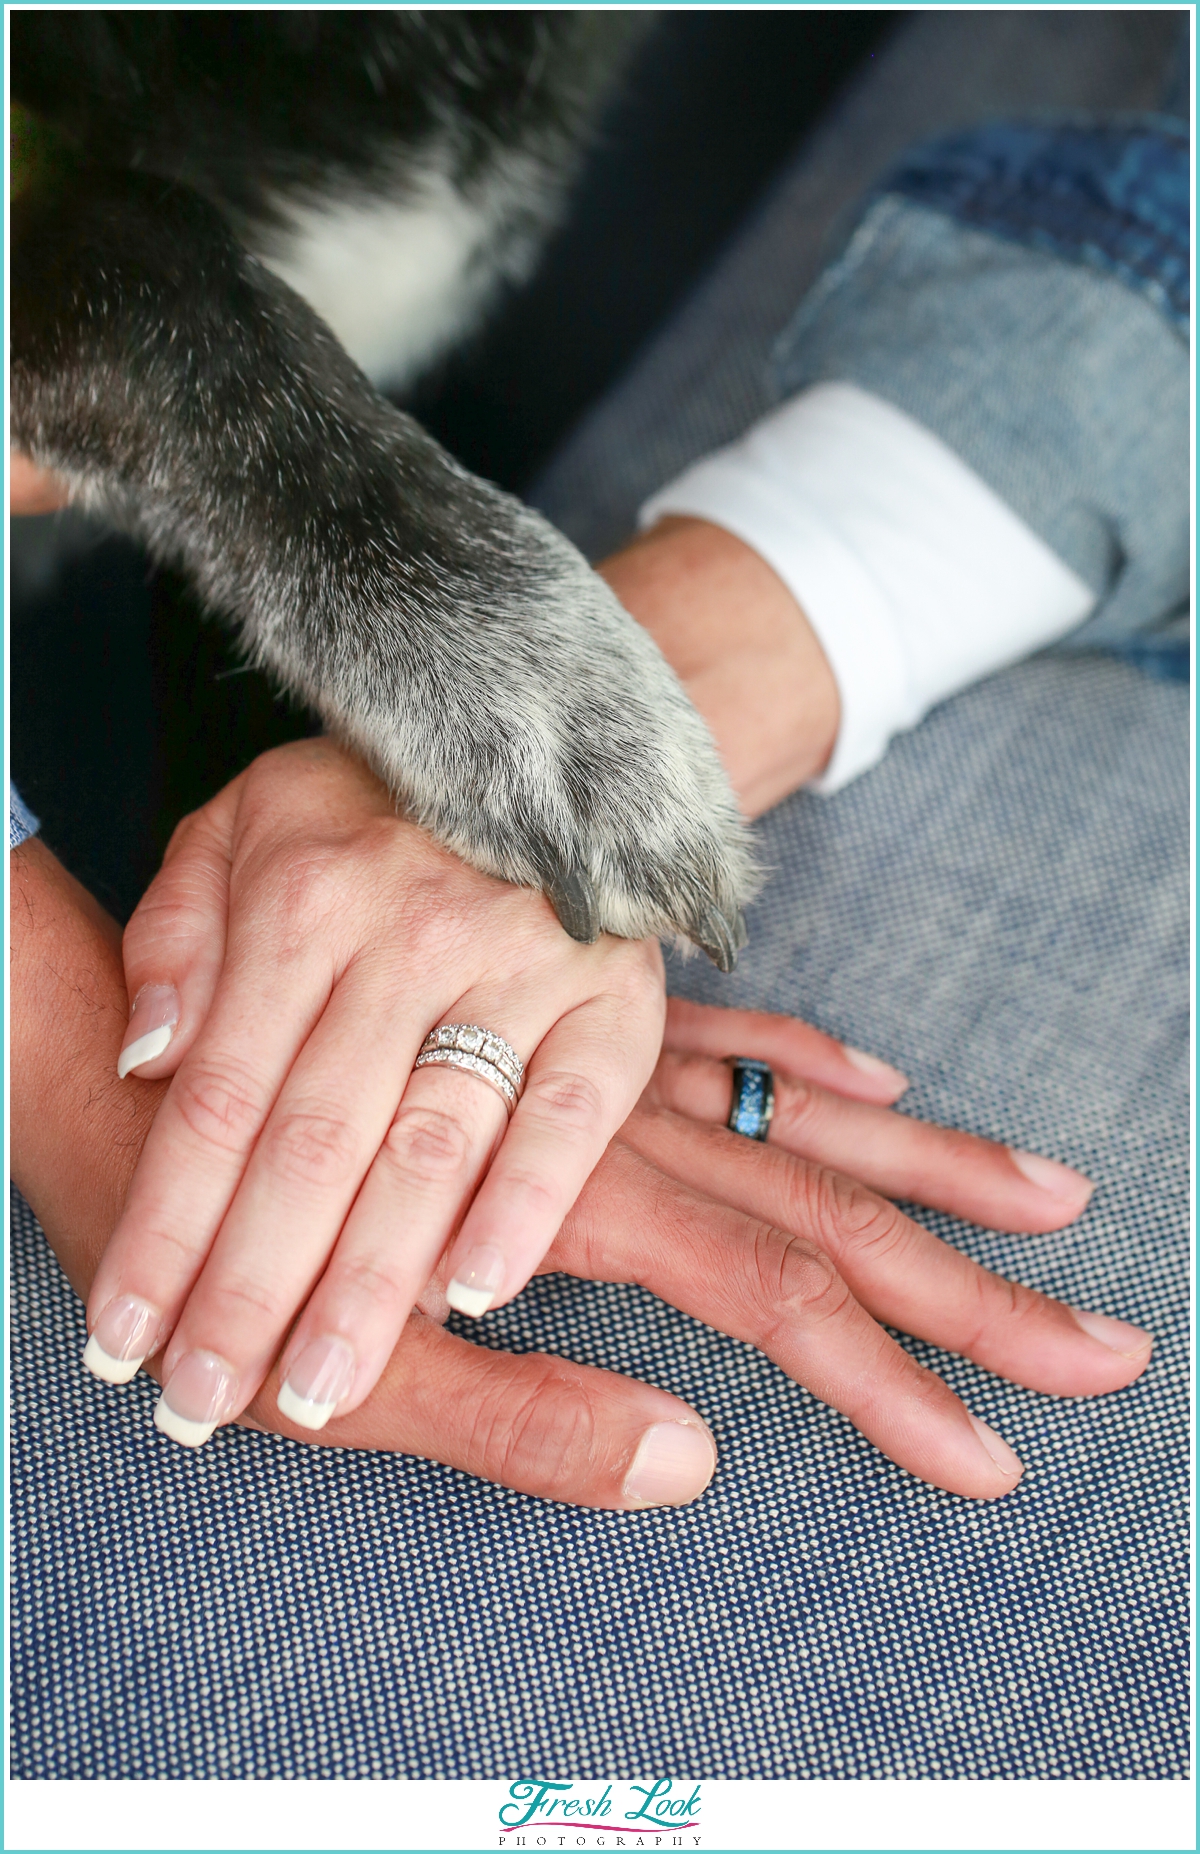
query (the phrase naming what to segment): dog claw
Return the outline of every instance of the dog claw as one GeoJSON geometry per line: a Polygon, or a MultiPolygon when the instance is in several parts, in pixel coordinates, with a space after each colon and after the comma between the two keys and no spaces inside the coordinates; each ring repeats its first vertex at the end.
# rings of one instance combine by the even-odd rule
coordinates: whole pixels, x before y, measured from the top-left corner
{"type": "Polygon", "coordinates": [[[709,957],[722,973],[729,974],[735,970],[739,950],[747,941],[744,920],[739,909],[732,919],[712,907],[705,914],[693,932],[694,941],[709,957]]]}
{"type": "Polygon", "coordinates": [[[549,871],[547,879],[547,895],[563,928],[572,939],[583,944],[593,944],[600,935],[599,910],[593,885],[586,871],[579,867],[568,868],[556,863],[549,871]]]}

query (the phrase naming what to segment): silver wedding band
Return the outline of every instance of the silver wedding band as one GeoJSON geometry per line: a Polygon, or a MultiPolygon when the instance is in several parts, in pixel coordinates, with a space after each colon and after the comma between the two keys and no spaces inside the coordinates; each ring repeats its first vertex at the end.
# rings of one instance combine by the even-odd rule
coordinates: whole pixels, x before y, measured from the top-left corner
{"type": "Polygon", "coordinates": [[[505,1101],[510,1116],[515,1110],[524,1085],[525,1074],[524,1065],[510,1044],[496,1033],[474,1024],[446,1024],[431,1030],[424,1041],[414,1067],[440,1066],[457,1069],[477,1076],[496,1090],[505,1101]]]}

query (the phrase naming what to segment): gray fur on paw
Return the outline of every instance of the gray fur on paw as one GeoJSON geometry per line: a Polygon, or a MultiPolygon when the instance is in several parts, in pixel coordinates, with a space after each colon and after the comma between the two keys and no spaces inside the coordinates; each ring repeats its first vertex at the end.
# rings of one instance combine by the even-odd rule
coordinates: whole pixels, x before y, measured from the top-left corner
{"type": "Polygon", "coordinates": [[[728,972],[746,935],[741,910],[756,885],[749,836],[706,728],[655,645],[578,554],[540,515],[460,470],[413,426],[404,439],[420,451],[418,509],[406,501],[404,527],[420,541],[396,552],[389,568],[341,589],[345,610],[336,628],[353,647],[338,649],[308,692],[330,727],[366,757],[420,824],[475,866],[508,881],[544,889],[569,934],[585,942],[605,931],[628,937],[654,935],[692,940],[728,972]]]}

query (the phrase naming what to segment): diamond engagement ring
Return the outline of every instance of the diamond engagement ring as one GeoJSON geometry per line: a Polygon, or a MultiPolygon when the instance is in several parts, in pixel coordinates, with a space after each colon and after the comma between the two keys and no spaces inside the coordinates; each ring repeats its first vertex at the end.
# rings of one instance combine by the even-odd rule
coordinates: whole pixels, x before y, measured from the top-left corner
{"type": "Polygon", "coordinates": [[[772,1070],[766,1063],[751,1058],[730,1058],[733,1075],[733,1093],[727,1125],[733,1131],[758,1142],[764,1142],[767,1138],[775,1104],[774,1080],[772,1070]]]}
{"type": "Polygon", "coordinates": [[[476,1075],[495,1089],[505,1101],[510,1116],[515,1109],[524,1085],[524,1065],[510,1044],[496,1033],[473,1024],[447,1024],[430,1031],[421,1048],[414,1067],[439,1066],[454,1068],[476,1075]]]}

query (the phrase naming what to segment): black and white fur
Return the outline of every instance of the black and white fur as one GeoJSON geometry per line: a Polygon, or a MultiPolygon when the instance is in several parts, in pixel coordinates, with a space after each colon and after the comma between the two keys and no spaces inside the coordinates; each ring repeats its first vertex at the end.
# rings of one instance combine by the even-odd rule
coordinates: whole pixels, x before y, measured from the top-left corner
{"type": "Polygon", "coordinates": [[[524,273],[557,211],[597,98],[618,57],[623,17],[602,12],[234,12],[18,12],[12,16],[13,95],[53,133],[51,152],[13,206],[12,378],[13,442],[69,480],[74,499],[139,534],[158,558],[182,561],[211,605],[238,622],[248,654],[365,756],[415,818],[480,869],[545,890],[570,934],[685,935],[731,968],[753,875],[745,833],[708,733],[658,651],[575,550],[540,516],[461,468],[376,388],[408,380],[474,322],[502,280],[524,273]]]}

